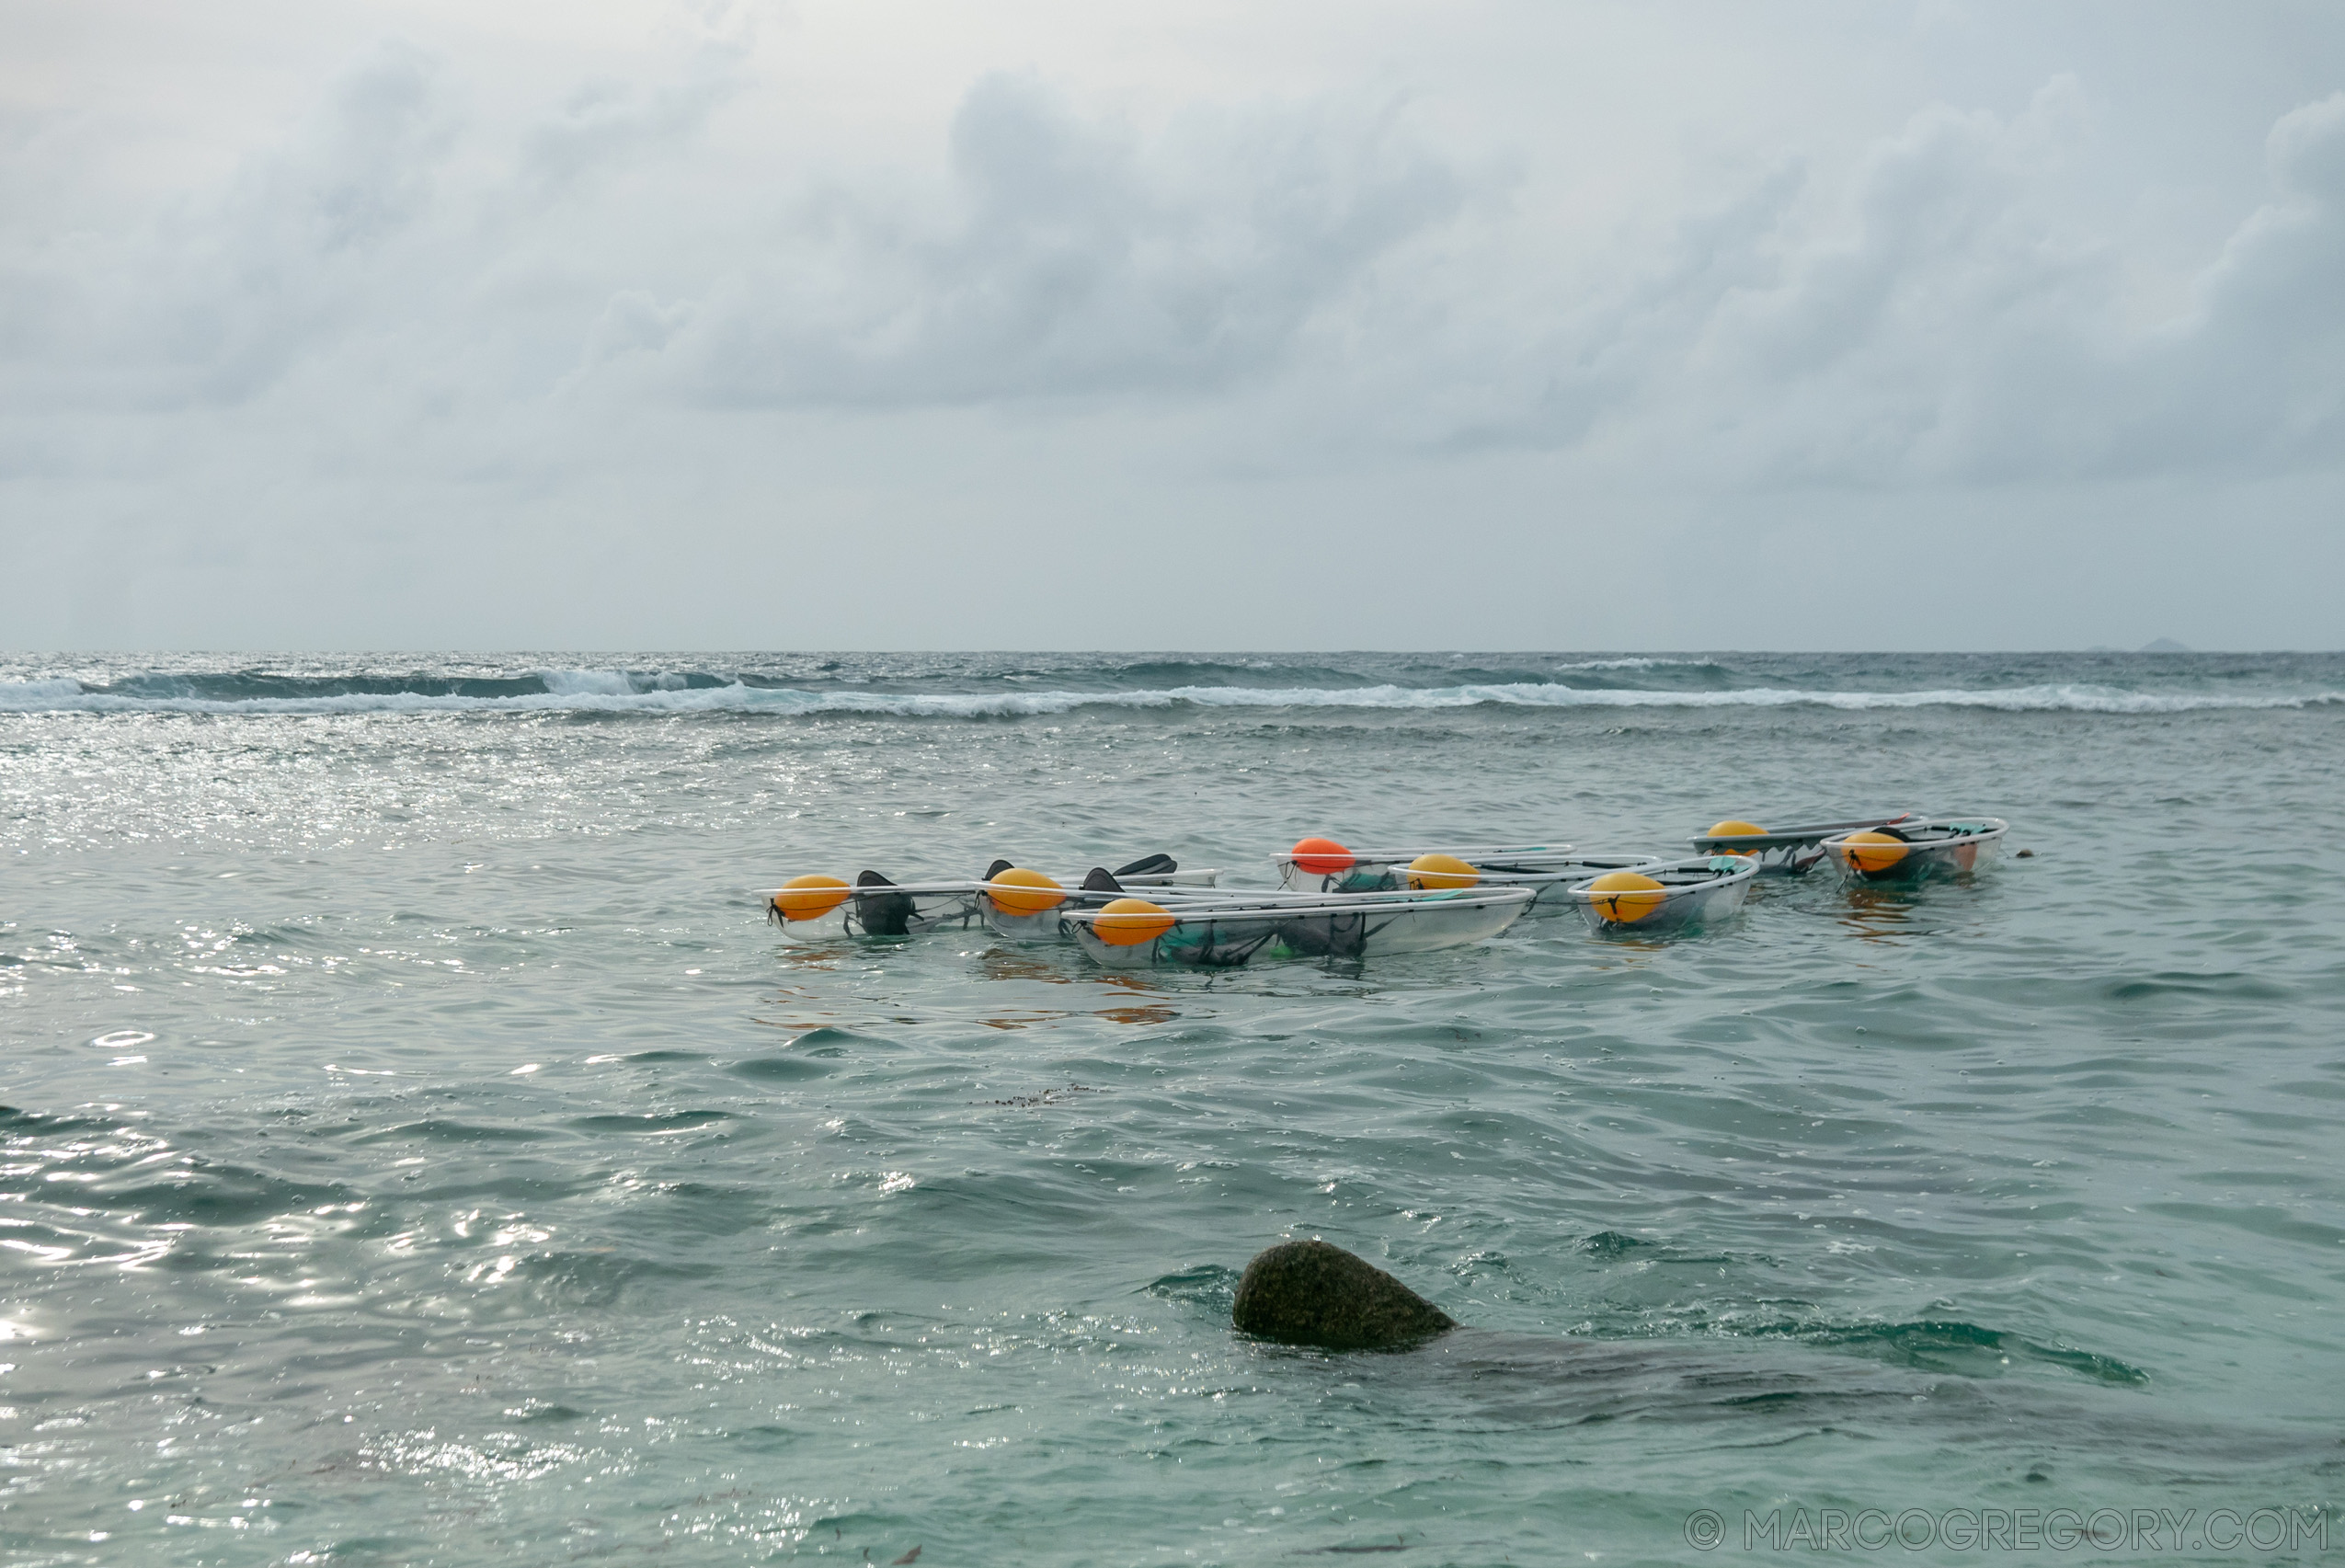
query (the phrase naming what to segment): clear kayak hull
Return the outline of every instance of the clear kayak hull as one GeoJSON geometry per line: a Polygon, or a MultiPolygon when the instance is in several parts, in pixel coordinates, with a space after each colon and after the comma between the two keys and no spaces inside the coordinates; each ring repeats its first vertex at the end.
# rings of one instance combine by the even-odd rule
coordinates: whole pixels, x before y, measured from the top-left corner
{"type": "MultiPolygon", "coordinates": [[[[995,935],[1008,941],[1031,944],[1054,944],[1074,940],[1076,926],[1067,916],[1081,910],[1095,910],[1115,898],[1139,897],[1175,910],[1229,906],[1234,903],[1305,902],[1304,895],[1193,886],[1131,884],[1111,889],[1069,888],[1056,906],[1037,911],[1009,908],[981,887],[976,899],[984,925],[995,935]]],[[[1011,888],[1013,898],[1026,890],[1011,888]]]]}
{"type": "Polygon", "coordinates": [[[769,903],[769,916],[779,921],[784,939],[794,944],[816,944],[865,936],[900,937],[981,928],[975,882],[965,884],[868,887],[854,889],[835,908],[813,917],[784,918],[769,903]]]}
{"type": "Polygon", "coordinates": [[[1271,857],[1277,868],[1282,888],[1291,891],[1345,894],[1386,890],[1390,876],[1418,857],[1431,853],[1448,855],[1488,870],[1529,874],[1567,869],[1573,857],[1571,844],[1560,842],[1538,845],[1437,845],[1394,849],[1345,850],[1340,857],[1290,852],[1271,857]]]}
{"type": "MultiPolygon", "coordinates": [[[[1516,863],[1502,865],[1469,861],[1476,872],[1475,888],[1518,887],[1532,891],[1533,902],[1527,915],[1536,917],[1563,912],[1570,909],[1569,888],[1611,871],[1642,869],[1663,863],[1663,857],[1638,853],[1571,853],[1541,855],[1536,870],[1516,863]]],[[[1315,876],[1287,869],[1288,884],[1315,894],[1347,895],[1372,892],[1406,892],[1424,890],[1411,887],[1408,863],[1386,864],[1374,873],[1349,871],[1315,876]]]]}
{"type": "Polygon", "coordinates": [[[1740,910],[1760,869],[1752,856],[1720,855],[1652,864],[1634,869],[1638,876],[1661,884],[1659,890],[1607,893],[1595,890],[1590,882],[1575,886],[1567,895],[1592,930],[1602,933],[1644,935],[1682,931],[1722,922],[1740,910]]]}
{"type": "Polygon", "coordinates": [[[1857,841],[1852,834],[1827,840],[1821,846],[1847,877],[1868,882],[1909,881],[1971,873],[2000,855],[2008,824],[1998,818],[1916,821],[1904,820],[1871,830],[1895,841],[1893,844],[1857,841]]]}
{"type": "Polygon", "coordinates": [[[1880,818],[1801,825],[1753,834],[1699,834],[1690,840],[1697,853],[1706,855],[1731,854],[1756,859],[1761,875],[1802,875],[1825,860],[1825,840],[1860,830],[1877,830],[1892,824],[1920,821],[1919,813],[1910,811],[1880,818]]]}
{"type": "Polygon", "coordinates": [[[1525,888],[1476,888],[1446,892],[1207,903],[1168,902],[1164,907],[1172,923],[1161,933],[1138,943],[1117,945],[1101,938],[1092,913],[1079,910],[1065,917],[1085,956],[1109,967],[1230,967],[1256,962],[1307,958],[1363,959],[1439,950],[1489,940],[1505,930],[1528,909],[1534,895],[1525,888]]]}
{"type": "MultiPolygon", "coordinates": [[[[982,896],[988,884],[981,878],[909,884],[861,883],[844,890],[837,906],[808,917],[786,919],[770,894],[767,913],[780,923],[784,939],[794,944],[817,944],[857,937],[898,937],[985,930],[989,901],[982,896]]],[[[1127,887],[1149,895],[1178,896],[1210,890],[1221,873],[1214,867],[1130,877],[1127,887]]],[[[1070,898],[1081,878],[1066,878],[1070,898]]],[[[1057,940],[1057,911],[1051,911],[1052,940],[1057,940]]]]}

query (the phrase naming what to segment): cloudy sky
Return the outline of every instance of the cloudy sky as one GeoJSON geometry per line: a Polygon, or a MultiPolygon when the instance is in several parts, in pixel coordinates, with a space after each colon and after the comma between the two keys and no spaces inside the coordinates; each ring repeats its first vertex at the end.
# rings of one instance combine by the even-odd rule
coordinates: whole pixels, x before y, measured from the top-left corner
{"type": "Polygon", "coordinates": [[[1065,0],[377,1],[0,0],[0,646],[21,648],[1810,647],[2340,647],[2345,629],[2345,8],[2325,0],[2245,5],[1851,0],[1357,0],[1105,6],[1065,0]]]}

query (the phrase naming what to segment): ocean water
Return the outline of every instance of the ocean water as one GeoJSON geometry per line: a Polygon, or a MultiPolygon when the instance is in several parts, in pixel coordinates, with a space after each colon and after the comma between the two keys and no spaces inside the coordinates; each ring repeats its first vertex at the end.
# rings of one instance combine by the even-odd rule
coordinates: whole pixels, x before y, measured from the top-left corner
{"type": "Polygon", "coordinates": [[[854,1562],[1250,1565],[1372,1552],[1404,1564],[1684,1562],[1830,1553],[1914,1561],[2290,1561],[2345,1550],[2345,1321],[2344,656],[626,655],[6,658],[0,672],[0,1549],[8,1563],[854,1562]],[[2020,859],[1905,891],[1782,879],[1722,929],[1670,940],[1599,940],[1568,919],[1527,921],[1487,946],[1378,962],[1136,975],[972,937],[785,947],[750,891],[800,872],[971,875],[996,855],[1070,871],[1160,851],[1266,886],[1270,853],[1310,832],[1363,841],[1539,839],[1666,852],[1722,817],[1779,822],[1907,808],[2008,818],[2020,859]],[[1231,1288],[1257,1249],[1320,1235],[1389,1268],[1470,1327],[1413,1353],[1340,1356],[1263,1345],[1230,1332],[1231,1288]],[[1867,1509],[1898,1516],[1914,1550],[1830,1536],[1867,1509]],[[2101,1543],[2025,1544],[2063,1511],[2100,1521],[2101,1543]],[[2251,1545],[2191,1534],[2227,1513],[2251,1545]]]}

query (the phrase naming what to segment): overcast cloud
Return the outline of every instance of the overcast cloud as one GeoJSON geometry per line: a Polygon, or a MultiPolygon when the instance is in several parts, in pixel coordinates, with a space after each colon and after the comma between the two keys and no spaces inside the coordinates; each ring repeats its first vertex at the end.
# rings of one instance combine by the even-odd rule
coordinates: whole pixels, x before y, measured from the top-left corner
{"type": "Polygon", "coordinates": [[[136,0],[6,6],[0,105],[0,645],[37,647],[2076,647],[2170,635],[2204,647],[2338,647],[2345,451],[2345,12],[2283,3],[2244,13],[2158,5],[1331,5],[1117,11],[1029,3],[964,11],[898,5],[240,7],[233,18],[136,0]]]}

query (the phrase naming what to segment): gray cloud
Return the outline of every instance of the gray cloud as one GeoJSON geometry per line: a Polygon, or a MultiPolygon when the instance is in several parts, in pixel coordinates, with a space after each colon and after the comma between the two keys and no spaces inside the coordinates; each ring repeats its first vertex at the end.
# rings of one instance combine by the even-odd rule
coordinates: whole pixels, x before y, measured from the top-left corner
{"type": "Polygon", "coordinates": [[[104,232],[37,235],[9,255],[0,284],[0,389],[9,404],[40,414],[73,406],[100,411],[164,410],[247,400],[271,384],[322,338],[365,314],[385,257],[428,216],[458,124],[439,64],[415,49],[383,44],[329,86],[316,113],[280,144],[246,161],[223,189],[192,195],[151,220],[104,232]]]}
{"type": "Polygon", "coordinates": [[[1308,323],[1331,308],[1382,258],[1455,214],[1464,196],[1461,176],[1401,133],[1391,112],[1361,116],[1329,108],[1190,116],[1157,138],[1078,117],[1033,76],[991,75],[973,86],[950,128],[950,212],[906,212],[838,190],[805,205],[779,239],[699,299],[656,308],[642,292],[616,295],[595,331],[600,354],[656,353],[667,383],[692,397],[732,405],[953,403],[1212,390],[1277,365],[1308,323]]]}
{"type": "Polygon", "coordinates": [[[1496,180],[1412,135],[1401,113],[1332,101],[1189,111],[1155,133],[1080,115],[1032,74],[981,77],[952,119],[940,194],[834,170],[655,244],[639,190],[585,196],[589,181],[650,161],[682,168],[715,108],[744,90],[739,40],[704,42],[667,84],[597,83],[523,128],[503,154],[464,120],[446,66],[409,47],[383,45],[329,86],[317,111],[214,192],[194,194],[142,228],[45,239],[10,254],[0,325],[0,386],[20,408],[161,409],[246,402],[297,373],[331,376],[355,357],[425,402],[866,408],[1010,403],[1043,417],[1118,396],[1272,400],[1240,416],[1302,465],[1375,441],[1432,451],[1697,448],[1708,472],[1774,483],[1886,485],[2061,478],[2194,466],[2324,464],[2338,447],[2339,349],[2345,349],[2345,94],[2296,109],[2271,131],[2268,191],[2168,320],[2136,319],[2123,245],[2066,221],[2042,171],[2088,132],[2079,86],[2058,78],[2016,116],[1931,107],[1865,153],[1837,190],[1792,163],[1680,224],[1666,249],[1613,266],[1628,281],[1589,293],[1540,285],[1565,259],[1524,246],[1529,216],[1490,206],[1496,180]]]}
{"type": "MultiPolygon", "coordinates": [[[[2334,555],[2335,462],[2345,438],[2345,93],[2225,26],[2164,11],[2143,58],[2229,50],[2231,87],[2192,97],[2181,65],[2125,85],[2137,57],[2076,46],[2118,12],[2046,40],[2021,8],[1983,14],[1972,71],[1939,66],[1960,40],[1847,29],[1821,5],[1778,47],[1773,24],[1710,45],[1643,13],[1607,10],[1650,71],[1613,97],[1561,94],[1544,71],[1493,67],[1502,29],[1445,56],[1395,35],[1373,70],[1319,33],[1277,74],[1248,45],[1159,69],[1108,42],[1054,54],[1065,15],[1025,17],[1027,43],[969,37],[926,53],[842,13],[817,26],[667,20],[538,47],[403,11],[430,47],[381,43],[247,115],[198,100],[147,120],[0,74],[0,539],[26,567],[0,599],[18,627],[60,624],[40,572],[71,583],[86,627],[168,615],[174,639],[271,640],[203,625],[295,625],[310,640],[347,634],[360,581],[376,640],[524,624],[540,638],[628,641],[657,597],[662,637],[720,636],[707,606],[738,601],[720,637],[752,642],[790,602],[794,640],[909,638],[862,617],[818,630],[808,580],[905,606],[921,640],[983,641],[999,628],[962,611],[1038,570],[1079,530],[1096,570],[1165,577],[1164,538],[1213,542],[1182,555],[1188,602],[1228,598],[1227,641],[1272,624],[1304,641],[1360,641],[1358,622],[1215,565],[1262,552],[1303,573],[1328,551],[1404,580],[1468,565],[1514,596],[1510,638],[1552,641],[1551,576],[1658,581],[1716,537],[1820,554],[1918,518],[1943,531],[2008,517],[2007,549],[2066,528],[2075,561],[2136,535],[2160,542],[2138,578],[2188,608],[2204,578],[2250,558],[2232,533],[2262,525],[2260,566],[2334,555]],[[955,580],[906,589],[901,540],[955,580]],[[1836,85],[1870,62],[1906,74],[1863,95],[1836,85]],[[724,571],[661,553],[684,530],[724,571]],[[202,156],[158,154],[183,129],[202,156]]],[[[1799,640],[1802,631],[1630,619],[1589,638],[1799,640]]],[[[1476,609],[1382,633],[1404,641],[1478,636],[1476,609]]],[[[2083,639],[2220,641],[2176,616],[2083,639]]],[[[1515,12],[1554,45],[1593,11],[1515,12]]],[[[2300,625],[2334,615],[2292,580],[2300,625]]]]}
{"type": "MultiPolygon", "coordinates": [[[[2202,467],[2267,470],[2337,461],[2345,318],[2345,93],[2293,110],[2271,130],[2267,195],[2196,280],[2189,311],[2163,320],[2139,320],[2123,246],[2061,221],[2057,193],[2038,172],[2078,131],[2074,83],[2051,83],[2028,112],[2007,119],[1932,108],[1870,152],[1844,197],[1801,215],[1796,190],[1779,180],[1685,240],[1699,266],[1678,265],[1602,314],[1598,331],[1547,350],[1568,368],[1609,367],[1602,418],[1646,422],[1662,440],[1699,439],[1728,469],[1781,483],[1914,484],[2092,478],[2202,467]]],[[[1533,440],[1551,428],[1542,417],[1520,427],[1533,440]]]]}
{"type": "Polygon", "coordinates": [[[558,109],[524,133],[519,157],[520,181],[549,196],[567,195],[590,177],[688,146],[702,133],[715,110],[749,86],[743,71],[756,39],[753,29],[738,24],[701,41],[692,52],[680,80],[651,85],[607,75],[584,84],[569,94],[558,109]]]}
{"type": "Polygon", "coordinates": [[[2344,451],[2345,366],[2345,92],[2339,92],[2282,117],[2266,143],[2271,195],[2234,235],[2220,258],[2199,280],[2195,313],[2150,339],[2142,357],[2166,383],[2166,405],[2144,422],[2141,441],[2122,458],[2140,461],[2158,451],[2190,452],[2238,464],[2306,461],[2332,464],[2344,451]]]}

